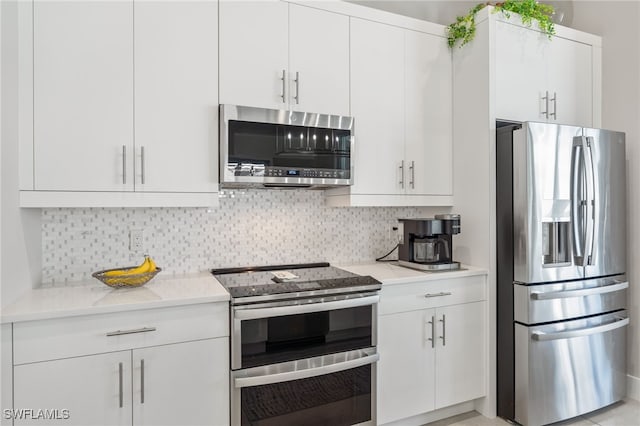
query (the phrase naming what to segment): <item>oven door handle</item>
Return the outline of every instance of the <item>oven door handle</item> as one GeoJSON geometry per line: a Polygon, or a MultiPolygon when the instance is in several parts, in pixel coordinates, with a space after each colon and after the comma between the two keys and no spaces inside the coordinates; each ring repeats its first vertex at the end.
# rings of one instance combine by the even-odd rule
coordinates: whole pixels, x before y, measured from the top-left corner
{"type": "Polygon", "coordinates": [[[333,373],[355,368],[370,364],[376,363],[379,359],[379,354],[375,353],[360,358],[312,368],[294,371],[285,372],[253,377],[237,378],[234,379],[234,387],[239,388],[250,387],[285,382],[319,376],[333,373]]]}
{"type": "Polygon", "coordinates": [[[272,307],[268,308],[251,308],[234,310],[233,314],[235,320],[248,320],[281,316],[310,313],[349,308],[377,304],[379,301],[379,295],[328,302],[322,302],[296,305],[272,307]]]}

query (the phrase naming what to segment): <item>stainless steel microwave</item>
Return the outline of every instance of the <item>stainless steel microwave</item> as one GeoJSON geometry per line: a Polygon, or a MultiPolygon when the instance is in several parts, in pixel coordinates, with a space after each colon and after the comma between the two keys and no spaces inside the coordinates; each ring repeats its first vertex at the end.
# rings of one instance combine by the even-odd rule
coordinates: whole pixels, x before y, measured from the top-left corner
{"type": "Polygon", "coordinates": [[[350,117],[229,105],[220,105],[220,184],[222,188],[273,187],[291,187],[324,188],[351,185],[353,180],[353,167],[351,159],[354,145],[354,119],[350,117]]]}

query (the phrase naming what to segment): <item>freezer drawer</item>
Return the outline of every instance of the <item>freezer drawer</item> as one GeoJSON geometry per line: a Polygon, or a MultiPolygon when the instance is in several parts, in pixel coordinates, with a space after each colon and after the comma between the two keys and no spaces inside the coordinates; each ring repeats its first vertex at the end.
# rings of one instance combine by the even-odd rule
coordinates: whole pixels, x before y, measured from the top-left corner
{"type": "Polygon", "coordinates": [[[590,412],[620,400],[626,395],[626,327],[629,323],[627,312],[623,311],[594,317],[540,326],[529,327],[515,323],[515,420],[522,425],[534,426],[552,423],[590,412]]]}
{"type": "Polygon", "coordinates": [[[612,277],[529,286],[518,284],[514,284],[514,320],[527,325],[533,324],[558,321],[601,314],[627,308],[627,293],[629,284],[624,274],[612,277]]]}

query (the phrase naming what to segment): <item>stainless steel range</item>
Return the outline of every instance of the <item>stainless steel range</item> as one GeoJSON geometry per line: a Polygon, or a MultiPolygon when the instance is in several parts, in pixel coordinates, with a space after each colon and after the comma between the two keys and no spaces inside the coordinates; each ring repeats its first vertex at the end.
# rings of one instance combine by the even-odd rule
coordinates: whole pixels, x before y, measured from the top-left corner
{"type": "Polygon", "coordinates": [[[230,313],[231,325],[231,425],[374,425],[376,409],[376,363],[379,357],[377,353],[377,307],[381,283],[369,276],[360,276],[323,263],[212,270],[214,275],[231,295],[230,313]]]}

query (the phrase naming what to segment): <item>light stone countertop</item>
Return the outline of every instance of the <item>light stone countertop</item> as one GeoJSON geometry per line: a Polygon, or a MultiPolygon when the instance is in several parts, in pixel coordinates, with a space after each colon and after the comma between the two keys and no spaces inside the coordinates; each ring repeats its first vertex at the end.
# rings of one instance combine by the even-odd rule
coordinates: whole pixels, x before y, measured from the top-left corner
{"type": "Polygon", "coordinates": [[[227,302],[230,298],[229,294],[219,282],[208,272],[190,275],[172,276],[158,276],[143,286],[134,288],[111,288],[94,279],[59,287],[38,288],[28,291],[15,302],[2,309],[0,316],[0,322],[5,323],[116,312],[215,302],[227,302]]]}
{"type": "Polygon", "coordinates": [[[402,284],[454,278],[479,275],[486,275],[488,271],[481,268],[466,265],[462,265],[462,269],[451,271],[429,272],[421,271],[401,266],[396,262],[370,262],[361,264],[335,265],[335,266],[360,275],[369,275],[382,282],[384,286],[398,284],[402,284]]]}

